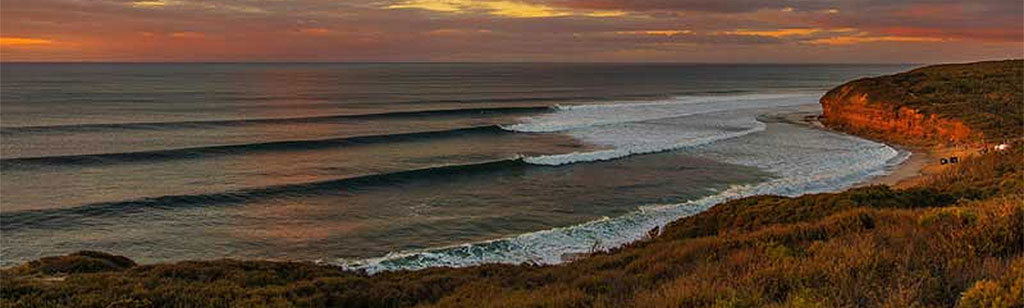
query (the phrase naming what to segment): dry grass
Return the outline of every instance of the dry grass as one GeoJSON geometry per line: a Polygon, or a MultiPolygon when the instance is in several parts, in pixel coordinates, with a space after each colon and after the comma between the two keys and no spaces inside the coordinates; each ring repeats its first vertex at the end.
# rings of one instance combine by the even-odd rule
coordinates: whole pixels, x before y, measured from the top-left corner
{"type": "Polygon", "coordinates": [[[1006,60],[961,64],[934,65],[892,75],[855,80],[850,84],[869,93],[872,98],[888,103],[893,110],[905,106],[918,110],[925,114],[933,114],[943,118],[959,119],[972,128],[981,131],[989,142],[999,142],[1006,139],[1020,138],[1020,128],[1024,127],[1024,118],[1021,104],[1024,100],[1024,60],[1006,60]]]}
{"type": "MultiPolygon", "coordinates": [[[[1016,143],[1013,151],[987,154],[967,160],[913,188],[898,190],[883,186],[862,187],[839,193],[807,195],[795,198],[760,196],[731,201],[668,225],[660,236],[560,266],[492,265],[458,269],[436,268],[410,272],[392,272],[371,276],[313,264],[280,262],[227,260],[139,265],[120,257],[93,252],[46,258],[0,272],[0,307],[403,307],[414,306],[463,307],[1020,307],[1024,307],[1024,150],[1024,144],[1016,143]]],[[[1005,135],[1021,136],[1020,127],[1003,127],[1005,135]]]]}
{"type": "Polygon", "coordinates": [[[884,186],[865,187],[834,194],[817,194],[793,198],[762,196],[731,201],[672,224],[658,237],[562,266],[525,266],[495,265],[458,269],[433,269],[368,276],[314,264],[228,260],[135,266],[103,254],[91,253],[44,259],[4,271],[0,307],[70,306],[75,307],[170,307],[335,306],[376,307],[427,306],[454,307],[799,307],[1011,307],[1023,305],[1024,269],[1024,190],[1021,186],[1021,150],[1010,154],[991,154],[971,161],[932,181],[929,186],[897,191],[884,186]],[[997,185],[998,190],[964,184],[997,185]],[[995,181],[986,178],[992,174],[1005,177],[995,181]]]}

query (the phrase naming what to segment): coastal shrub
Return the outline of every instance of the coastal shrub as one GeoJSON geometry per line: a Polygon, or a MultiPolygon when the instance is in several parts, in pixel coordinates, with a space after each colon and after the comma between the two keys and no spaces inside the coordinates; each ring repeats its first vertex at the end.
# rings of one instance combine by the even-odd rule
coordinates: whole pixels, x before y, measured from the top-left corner
{"type": "Polygon", "coordinates": [[[1020,128],[1024,126],[1024,115],[1020,112],[1024,106],[1024,60],[1007,60],[962,64],[934,65],[897,74],[856,80],[850,83],[878,100],[885,101],[894,111],[900,107],[909,107],[926,114],[933,114],[943,118],[955,118],[961,120],[970,127],[981,131],[989,142],[999,142],[1020,138],[1020,128]]]}
{"type": "Polygon", "coordinates": [[[488,265],[470,268],[391,272],[370,276],[327,266],[302,263],[222,260],[137,266],[126,258],[91,251],[46,258],[1,271],[0,307],[173,307],[192,306],[215,307],[397,307],[420,306],[463,307],[471,306],[602,307],[681,307],[748,306],[758,307],[911,306],[1013,307],[1018,300],[1024,240],[1024,192],[979,186],[1005,182],[988,176],[1013,177],[1021,174],[1010,155],[991,155],[969,160],[921,187],[900,190],[884,186],[861,187],[838,193],[812,194],[798,197],[760,196],[730,201],[667,225],[659,236],[605,253],[597,253],[572,263],[556,266],[488,265]]]}
{"type": "MultiPolygon", "coordinates": [[[[867,186],[836,193],[811,194],[797,197],[757,196],[729,201],[666,225],[657,236],[606,252],[595,252],[574,262],[553,266],[523,265],[487,265],[465,268],[434,268],[417,271],[398,271],[370,275],[310,263],[222,260],[139,265],[126,258],[92,251],[42,259],[0,271],[0,307],[645,307],[1024,307],[1024,144],[1016,141],[1011,150],[970,157],[912,188],[896,189],[885,186],[867,186]]],[[[987,134],[1020,138],[1024,131],[1020,131],[1021,61],[983,65],[981,72],[954,65],[916,71],[888,79],[894,86],[910,88],[915,98],[906,104],[924,104],[924,98],[944,98],[927,108],[939,108],[943,114],[967,116],[974,125],[983,120],[987,134]],[[1016,86],[1005,82],[1005,78],[1017,78],[1016,86]],[[981,81],[956,80],[964,75],[981,81]]]]}
{"type": "MultiPolygon", "coordinates": [[[[485,301],[490,306],[580,307],[585,306],[629,307],[726,306],[799,306],[812,307],[897,305],[943,306],[1000,303],[1015,293],[1014,266],[1020,263],[1024,234],[1024,209],[1018,195],[932,207],[907,207],[898,201],[907,196],[869,187],[856,194],[840,197],[846,193],[811,195],[806,198],[846,200],[869,193],[871,206],[839,207],[823,217],[782,224],[744,225],[746,230],[705,235],[671,232],[677,226],[700,225],[701,217],[686,218],[669,227],[664,235],[638,245],[559,266],[532,266],[490,265],[470,268],[396,272],[367,276],[316,264],[230,260],[137,266],[113,271],[73,274],[61,282],[34,276],[7,276],[14,273],[5,270],[5,282],[0,288],[3,307],[67,306],[88,307],[136,304],[169,307],[296,306],[397,307],[427,305],[464,308],[485,301]],[[893,202],[886,202],[878,196],[891,196],[893,202]],[[888,207],[873,204],[895,204],[888,207]]],[[[779,207],[788,213],[805,198],[756,197],[779,207]]],[[[752,206],[749,201],[737,200],[726,204],[752,206]]]]}
{"type": "Polygon", "coordinates": [[[974,283],[972,287],[964,292],[962,296],[957,303],[957,307],[964,308],[1005,307],[1024,307],[1024,258],[1017,257],[1010,266],[1008,274],[995,281],[990,279],[980,280],[974,283]]]}
{"type": "Polygon", "coordinates": [[[45,257],[8,270],[7,273],[21,276],[30,275],[61,275],[81,273],[91,273],[107,271],[115,271],[122,270],[136,266],[136,263],[128,258],[101,252],[91,251],[81,251],[63,256],[45,257]]]}

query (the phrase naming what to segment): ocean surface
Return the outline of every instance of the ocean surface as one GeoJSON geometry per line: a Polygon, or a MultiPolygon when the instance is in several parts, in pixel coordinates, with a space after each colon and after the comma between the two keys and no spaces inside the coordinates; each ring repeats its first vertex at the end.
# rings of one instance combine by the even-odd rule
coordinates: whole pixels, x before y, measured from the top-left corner
{"type": "Polygon", "coordinates": [[[906,70],[903,65],[482,64],[2,64],[0,80],[0,266],[86,249],[122,254],[141,262],[228,258],[317,261],[370,271],[495,263],[558,263],[574,253],[611,248],[642,238],[651,228],[700,212],[720,201],[756,194],[795,195],[841,189],[882,173],[907,155],[885,145],[850,136],[767,119],[766,115],[810,108],[826,90],[848,80],[906,70]]]}

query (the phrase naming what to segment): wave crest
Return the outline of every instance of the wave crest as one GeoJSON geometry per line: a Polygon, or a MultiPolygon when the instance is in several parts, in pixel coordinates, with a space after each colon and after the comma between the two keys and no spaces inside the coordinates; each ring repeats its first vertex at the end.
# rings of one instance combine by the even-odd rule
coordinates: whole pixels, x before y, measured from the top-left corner
{"type": "Polygon", "coordinates": [[[626,157],[632,155],[656,153],[680,149],[687,147],[697,146],[714,142],[738,137],[765,130],[766,126],[764,123],[755,120],[756,124],[751,128],[742,131],[695,138],[675,143],[654,143],[640,144],[633,146],[626,146],[613,149],[588,152],[577,152],[565,154],[548,155],[522,158],[525,162],[530,164],[555,166],[583,162],[590,162],[610,160],[626,157]]]}
{"type": "MultiPolygon", "coordinates": [[[[681,203],[648,205],[618,217],[600,219],[573,226],[550,229],[487,241],[431,249],[391,253],[383,257],[357,260],[337,259],[326,262],[348,269],[374,273],[393,270],[414,270],[437,266],[461,267],[492,263],[519,264],[523,263],[554,264],[565,262],[564,256],[617,247],[641,239],[654,227],[662,227],[672,221],[697,214],[716,204],[737,198],[768,194],[789,196],[838,190],[882,173],[906,159],[906,154],[886,145],[846,135],[783,124],[766,124],[755,119],[767,109],[778,111],[778,107],[804,105],[800,101],[786,102],[784,98],[774,97],[754,106],[741,105],[739,109],[705,108],[696,116],[680,116],[676,113],[661,116],[621,117],[617,121],[594,121],[581,126],[568,125],[543,127],[570,127],[565,133],[597,144],[612,146],[610,150],[522,158],[527,164],[556,165],[585,161],[612,159],[628,155],[686,148],[687,153],[723,162],[755,167],[774,173],[776,178],[754,185],[735,186],[706,197],[681,203]]],[[[574,106],[561,108],[550,116],[575,119],[586,118],[563,114],[589,109],[606,110],[613,109],[628,110],[635,107],[574,106]]]]}
{"type": "Polygon", "coordinates": [[[502,126],[503,129],[519,132],[560,132],[597,126],[647,121],[753,108],[763,108],[802,105],[816,102],[819,95],[797,94],[763,94],[757,95],[676,97],[665,101],[563,106],[555,106],[557,112],[530,118],[522,123],[502,126]]]}

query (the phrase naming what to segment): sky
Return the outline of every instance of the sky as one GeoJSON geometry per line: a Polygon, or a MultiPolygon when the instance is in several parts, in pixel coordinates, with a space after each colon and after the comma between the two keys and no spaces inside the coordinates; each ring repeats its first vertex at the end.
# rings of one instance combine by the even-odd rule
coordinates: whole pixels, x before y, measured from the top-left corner
{"type": "Polygon", "coordinates": [[[343,0],[218,0],[6,0],[0,2],[0,61],[268,61],[421,62],[696,62],[765,63],[940,63],[1024,57],[1024,0],[939,1],[935,0],[735,0],[343,0]]]}

